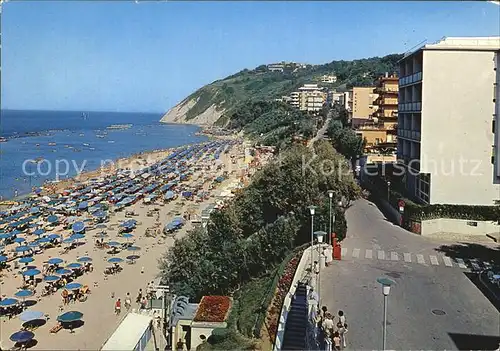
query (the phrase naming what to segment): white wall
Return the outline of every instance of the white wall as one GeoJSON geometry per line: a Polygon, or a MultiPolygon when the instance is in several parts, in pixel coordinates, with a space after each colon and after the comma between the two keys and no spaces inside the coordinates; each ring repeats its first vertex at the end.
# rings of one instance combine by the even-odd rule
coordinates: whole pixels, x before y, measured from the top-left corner
{"type": "Polygon", "coordinates": [[[496,79],[494,52],[454,51],[433,51],[429,50],[424,52],[423,64],[422,111],[421,173],[431,173],[430,188],[430,203],[481,205],[493,205],[493,201],[500,198],[500,185],[493,184],[494,168],[491,162],[491,151],[494,144],[494,135],[491,128],[495,105],[493,101],[493,85],[496,79]]]}
{"type": "Polygon", "coordinates": [[[441,218],[440,219],[424,220],[421,221],[421,235],[425,236],[440,233],[446,233],[484,236],[487,234],[498,233],[500,232],[500,226],[494,222],[488,221],[475,221],[455,219],[441,218]],[[470,225],[472,222],[477,224],[477,226],[470,225]]]}

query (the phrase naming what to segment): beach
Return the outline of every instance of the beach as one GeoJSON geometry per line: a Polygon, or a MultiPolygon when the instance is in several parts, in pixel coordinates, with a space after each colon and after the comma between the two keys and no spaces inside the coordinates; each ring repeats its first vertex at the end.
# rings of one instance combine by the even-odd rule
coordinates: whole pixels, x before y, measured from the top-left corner
{"type": "MultiPolygon", "coordinates": [[[[189,178],[181,183],[179,193],[195,184],[202,184],[200,191],[211,194],[202,198],[186,198],[182,195],[167,203],[159,202],[148,204],[138,201],[121,211],[109,211],[109,221],[105,223],[107,236],[106,241],[126,241],[119,235],[120,223],[132,219],[137,221],[130,244],[141,248],[137,253],[140,257],[132,264],[124,258],[132,253],[125,250],[115,255],[108,254],[109,250],[97,248],[94,242],[100,229],[90,229],[85,234],[84,243],[63,254],[63,247],[51,248],[33,256],[34,260],[28,266],[36,266],[39,270],[48,259],[58,257],[65,261],[61,266],[77,261],[78,257],[87,256],[92,259],[93,271],[84,274],[74,281],[91,288],[85,302],[75,302],[63,307],[61,289],[49,296],[40,296],[45,282],[40,282],[35,290],[35,295],[27,299],[37,301],[27,309],[46,313],[47,323],[36,329],[32,349],[47,350],[98,350],[111,335],[127,312],[124,310],[118,317],[114,312],[114,303],[119,297],[123,303],[128,292],[131,296],[133,309],[139,307],[135,300],[139,289],[146,291],[147,284],[159,275],[158,261],[173,243],[194,227],[188,219],[183,227],[170,235],[161,234],[162,228],[175,217],[184,216],[193,219],[210,203],[224,201],[220,195],[231,193],[230,189],[240,183],[245,163],[245,151],[242,143],[236,143],[226,152],[221,152],[219,158],[205,158],[186,166],[191,172],[189,178]],[[53,335],[49,331],[57,324],[56,317],[65,312],[74,310],[83,313],[83,325],[71,332],[64,328],[53,335]],[[110,257],[119,257],[125,260],[119,265],[124,269],[117,274],[105,275],[104,270],[111,265],[107,262],[110,257]],[[205,179],[223,178],[221,182],[205,181],[205,179]],[[158,215],[149,216],[154,208],[158,209],[158,215]],[[157,234],[150,236],[145,235],[148,230],[157,234]]],[[[3,299],[13,296],[18,291],[23,279],[16,268],[2,270],[0,293],[3,299]]],[[[138,169],[157,163],[173,153],[175,149],[170,149],[145,153],[122,160],[123,163],[136,164],[138,169]]],[[[16,316],[10,319],[2,315],[0,323],[1,348],[5,349],[15,345],[9,338],[11,334],[21,329],[22,321],[16,316]]],[[[71,179],[51,186],[42,190],[40,196],[51,195],[58,193],[74,184],[75,180],[71,179]]],[[[77,181],[82,183],[106,174],[112,174],[112,169],[98,170],[81,175],[77,181]]],[[[68,237],[72,232],[59,226],[50,231],[68,237]]]]}

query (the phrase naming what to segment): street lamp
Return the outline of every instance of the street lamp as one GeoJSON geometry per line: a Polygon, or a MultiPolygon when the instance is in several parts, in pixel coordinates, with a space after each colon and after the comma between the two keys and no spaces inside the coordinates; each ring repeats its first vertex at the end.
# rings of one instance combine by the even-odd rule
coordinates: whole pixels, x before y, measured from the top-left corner
{"type": "Polygon", "coordinates": [[[317,231],[313,233],[316,237],[318,242],[318,260],[319,264],[318,265],[319,267],[317,281],[318,305],[321,306],[321,300],[320,295],[321,297],[320,290],[320,276],[322,263],[322,259],[320,249],[320,245],[323,241],[324,237],[328,234],[326,232],[322,231],[317,231]]]}
{"type": "Polygon", "coordinates": [[[310,211],[311,219],[311,249],[310,247],[311,255],[311,278],[313,275],[313,261],[314,263],[313,256],[313,252],[312,248],[314,244],[314,217],[316,206],[311,205],[311,206],[308,207],[310,211]]]}
{"type": "Polygon", "coordinates": [[[386,340],[387,318],[387,301],[391,286],[395,284],[395,282],[387,278],[378,278],[376,281],[382,285],[382,290],[384,298],[384,303],[383,330],[383,350],[386,350],[386,340]]]}
{"type": "Polygon", "coordinates": [[[327,191],[329,198],[329,233],[327,234],[331,235],[332,233],[332,201],[334,193],[334,191],[333,190],[329,190],[327,191]]]}
{"type": "Polygon", "coordinates": [[[391,182],[389,181],[387,181],[387,200],[390,201],[390,190],[391,182]]]}

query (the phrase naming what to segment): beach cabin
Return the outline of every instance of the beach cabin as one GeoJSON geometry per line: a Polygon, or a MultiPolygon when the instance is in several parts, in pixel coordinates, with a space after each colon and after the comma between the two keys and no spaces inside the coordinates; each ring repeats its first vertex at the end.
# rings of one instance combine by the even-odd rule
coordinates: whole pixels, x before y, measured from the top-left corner
{"type": "Polygon", "coordinates": [[[144,351],[151,338],[155,338],[153,326],[153,319],[151,316],[134,313],[128,313],[112,335],[105,343],[100,350],[103,351],[114,351],[118,350],[125,351],[144,351]]]}

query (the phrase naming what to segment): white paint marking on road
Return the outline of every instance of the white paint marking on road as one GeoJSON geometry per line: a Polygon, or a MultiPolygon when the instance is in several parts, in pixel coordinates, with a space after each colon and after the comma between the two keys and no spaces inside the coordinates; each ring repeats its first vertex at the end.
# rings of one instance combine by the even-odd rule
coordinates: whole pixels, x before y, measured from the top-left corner
{"type": "Polygon", "coordinates": [[[357,258],[359,257],[360,249],[355,248],[353,251],[352,256],[353,258],[357,258]]]}
{"type": "Polygon", "coordinates": [[[443,256],[443,260],[446,266],[450,267],[454,266],[452,264],[452,262],[450,258],[445,256],[444,258],[443,256]]]}
{"type": "Polygon", "coordinates": [[[411,253],[404,253],[404,258],[405,262],[407,262],[411,263],[411,253]]]}
{"type": "Polygon", "coordinates": [[[378,251],[378,258],[379,260],[383,260],[385,259],[385,255],[384,251],[378,251]]]}
{"type": "Polygon", "coordinates": [[[416,255],[417,259],[417,262],[420,264],[425,264],[424,256],[422,254],[418,254],[416,255]]]}
{"type": "Polygon", "coordinates": [[[367,249],[365,254],[365,258],[368,259],[372,259],[372,250],[367,249]]]}
{"type": "Polygon", "coordinates": [[[473,268],[473,270],[477,271],[480,270],[480,267],[477,261],[478,260],[473,259],[475,260],[470,260],[470,262],[473,268]]]}
{"type": "Polygon", "coordinates": [[[391,260],[394,261],[398,261],[399,259],[398,254],[395,252],[391,252],[391,260]]]}
{"type": "Polygon", "coordinates": [[[341,256],[344,257],[346,256],[347,252],[347,248],[342,248],[341,251],[341,256]]]}
{"type": "Polygon", "coordinates": [[[456,258],[455,260],[457,263],[459,267],[459,268],[466,269],[467,267],[464,262],[464,260],[460,258],[456,258]]]}
{"type": "Polygon", "coordinates": [[[439,265],[438,258],[436,256],[432,255],[428,256],[430,257],[430,261],[432,265],[439,265]]]}

